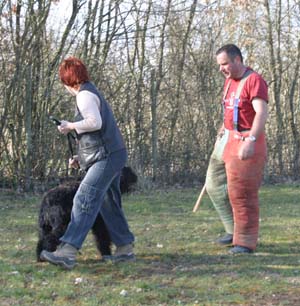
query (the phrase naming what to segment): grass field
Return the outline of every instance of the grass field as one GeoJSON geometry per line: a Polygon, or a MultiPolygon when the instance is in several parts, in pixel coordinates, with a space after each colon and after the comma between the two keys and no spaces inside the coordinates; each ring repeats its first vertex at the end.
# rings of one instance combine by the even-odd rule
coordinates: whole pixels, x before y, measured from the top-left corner
{"type": "Polygon", "coordinates": [[[247,305],[300,305],[300,186],[264,186],[261,191],[261,208],[260,239],[256,253],[249,255],[229,256],[227,248],[216,245],[214,241],[222,232],[222,226],[207,196],[198,212],[192,214],[192,209],[199,193],[197,189],[182,189],[132,194],[124,197],[124,207],[130,226],[136,236],[135,251],[138,259],[133,263],[101,263],[90,233],[78,257],[78,264],[72,271],[65,271],[56,266],[35,262],[35,248],[37,240],[37,217],[41,196],[10,194],[4,191],[0,192],[0,236],[1,240],[0,257],[0,305],[73,305],[247,305]]]}

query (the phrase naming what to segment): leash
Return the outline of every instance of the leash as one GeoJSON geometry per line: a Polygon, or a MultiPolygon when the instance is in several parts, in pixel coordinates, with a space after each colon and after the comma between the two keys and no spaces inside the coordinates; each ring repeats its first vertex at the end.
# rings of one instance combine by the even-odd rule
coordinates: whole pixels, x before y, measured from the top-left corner
{"type": "MultiPolygon", "coordinates": [[[[67,132],[68,146],[70,152],[72,160],[74,156],[74,154],[72,144],[72,140],[75,141],[76,141],[76,137],[70,132],[68,134],[67,132]]],[[[57,126],[61,125],[61,121],[56,118],[52,116],[49,116],[49,119],[57,126]]]]}

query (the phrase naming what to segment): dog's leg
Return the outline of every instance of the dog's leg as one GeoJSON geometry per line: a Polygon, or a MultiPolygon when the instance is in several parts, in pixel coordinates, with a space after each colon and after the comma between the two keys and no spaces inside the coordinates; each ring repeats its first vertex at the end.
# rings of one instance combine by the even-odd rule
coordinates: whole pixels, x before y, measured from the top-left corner
{"type": "Polygon", "coordinates": [[[111,255],[111,240],[110,236],[103,219],[101,215],[99,213],[92,228],[92,232],[94,236],[96,242],[97,248],[101,254],[102,256],[107,255],[111,255]]]}

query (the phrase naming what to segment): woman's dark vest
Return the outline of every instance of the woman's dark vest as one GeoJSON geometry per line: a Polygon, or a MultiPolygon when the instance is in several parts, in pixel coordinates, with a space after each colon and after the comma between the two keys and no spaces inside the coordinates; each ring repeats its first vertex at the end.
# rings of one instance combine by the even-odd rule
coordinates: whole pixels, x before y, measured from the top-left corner
{"type": "MultiPolygon", "coordinates": [[[[77,133],[78,145],[78,155],[81,168],[86,170],[95,162],[100,160],[104,158],[109,154],[120,150],[125,149],[125,144],[120,131],[115,120],[113,113],[109,105],[103,96],[91,82],[87,82],[81,85],[79,92],[85,90],[86,90],[94,94],[99,98],[100,104],[100,113],[102,121],[102,125],[100,130],[78,134],[77,133]]],[[[83,120],[83,118],[78,108],[75,117],[75,121],[83,120]]]]}

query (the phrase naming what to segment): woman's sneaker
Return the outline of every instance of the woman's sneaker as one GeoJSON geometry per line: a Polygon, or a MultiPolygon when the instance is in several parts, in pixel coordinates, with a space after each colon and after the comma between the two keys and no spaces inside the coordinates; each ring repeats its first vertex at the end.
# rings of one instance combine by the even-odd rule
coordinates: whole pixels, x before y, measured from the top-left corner
{"type": "Polygon", "coordinates": [[[117,246],[116,250],[113,256],[112,257],[112,261],[116,263],[117,262],[130,261],[134,261],[135,259],[135,255],[133,251],[133,244],[126,244],[128,245],[118,246],[117,246]]]}
{"type": "Polygon", "coordinates": [[[76,255],[78,251],[76,248],[71,245],[66,243],[63,243],[58,246],[57,251],[51,252],[44,250],[41,253],[40,257],[42,261],[46,261],[55,265],[58,265],[64,268],[69,270],[73,268],[76,264],[76,255]]]}

